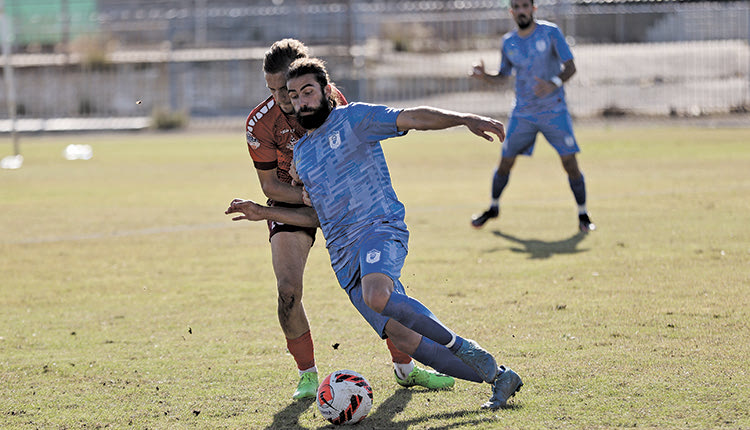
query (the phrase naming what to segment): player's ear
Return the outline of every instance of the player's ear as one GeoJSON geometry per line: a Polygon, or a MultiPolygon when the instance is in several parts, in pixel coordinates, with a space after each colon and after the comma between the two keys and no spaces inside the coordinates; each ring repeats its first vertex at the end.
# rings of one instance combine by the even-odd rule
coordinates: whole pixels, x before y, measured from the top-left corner
{"type": "Polygon", "coordinates": [[[330,97],[332,93],[332,87],[330,83],[326,85],[326,86],[324,89],[324,94],[326,98],[330,98],[330,97]]]}

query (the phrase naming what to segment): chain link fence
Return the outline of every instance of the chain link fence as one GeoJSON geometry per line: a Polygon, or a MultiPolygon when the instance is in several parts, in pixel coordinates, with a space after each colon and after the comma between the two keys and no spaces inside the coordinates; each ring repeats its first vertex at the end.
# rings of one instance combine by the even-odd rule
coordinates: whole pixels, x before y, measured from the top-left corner
{"type": "MultiPolygon", "coordinates": [[[[423,104],[500,116],[507,115],[513,98],[512,86],[491,89],[467,77],[472,64],[482,59],[490,70],[499,66],[500,36],[514,28],[506,1],[456,0],[448,1],[182,0],[4,0],[4,15],[11,53],[3,58],[5,84],[0,89],[0,131],[9,129],[8,120],[16,110],[19,129],[51,129],[67,122],[73,128],[86,128],[85,120],[97,120],[102,128],[140,128],[162,114],[179,113],[187,117],[242,116],[268,95],[261,69],[262,55],[271,43],[283,37],[297,37],[328,62],[331,75],[349,99],[401,106],[423,104]],[[7,86],[9,65],[15,77],[13,88],[7,86]],[[10,92],[15,91],[15,106],[8,102],[10,92]]],[[[578,117],[605,115],[697,115],[746,111],[750,105],[750,6],[745,1],[655,1],[537,0],[537,17],[558,23],[572,46],[578,72],[566,86],[571,112],[578,117]]]]}

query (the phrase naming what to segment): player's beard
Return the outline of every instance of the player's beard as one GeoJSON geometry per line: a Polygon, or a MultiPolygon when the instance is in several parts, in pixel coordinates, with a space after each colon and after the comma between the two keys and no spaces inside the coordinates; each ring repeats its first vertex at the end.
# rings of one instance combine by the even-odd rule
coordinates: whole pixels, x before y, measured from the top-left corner
{"type": "Polygon", "coordinates": [[[516,17],[516,22],[518,26],[521,30],[527,29],[532,23],[534,19],[532,14],[531,14],[527,16],[523,15],[520,15],[516,17]]]}
{"type": "Polygon", "coordinates": [[[331,111],[331,105],[327,97],[323,94],[318,108],[302,108],[296,115],[298,121],[303,128],[310,130],[319,128],[325,121],[328,117],[331,111]],[[312,114],[306,115],[300,115],[304,112],[312,112],[312,114]]]}

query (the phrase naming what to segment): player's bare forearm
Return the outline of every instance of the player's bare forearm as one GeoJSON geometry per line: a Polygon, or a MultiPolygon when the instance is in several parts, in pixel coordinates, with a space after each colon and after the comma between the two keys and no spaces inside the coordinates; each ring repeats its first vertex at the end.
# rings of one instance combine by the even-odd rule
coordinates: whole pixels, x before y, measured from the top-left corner
{"type": "Polygon", "coordinates": [[[559,75],[556,75],[549,80],[543,79],[535,76],[536,83],[533,88],[534,92],[537,97],[545,97],[550,94],[558,88],[558,86],[567,81],[577,71],[573,60],[569,60],[563,63],[563,68],[559,75]],[[554,81],[555,79],[560,79],[556,84],[554,81]]]}
{"type": "Polygon", "coordinates": [[[480,62],[474,65],[470,73],[470,76],[491,85],[502,85],[506,84],[509,80],[509,76],[498,74],[500,73],[492,74],[486,72],[485,67],[483,60],[480,61],[480,62]]]}
{"type": "Polygon", "coordinates": [[[510,80],[509,76],[497,74],[488,74],[484,73],[486,74],[475,76],[482,81],[490,85],[497,86],[503,86],[507,84],[510,80]]]}
{"type": "Polygon", "coordinates": [[[290,185],[282,182],[278,182],[268,186],[262,186],[263,192],[268,198],[275,201],[296,204],[303,203],[302,196],[302,187],[290,185]]]}
{"type": "Polygon", "coordinates": [[[397,127],[399,131],[416,130],[439,130],[462,125],[467,127],[473,133],[487,140],[491,141],[495,140],[489,134],[494,134],[502,141],[505,137],[505,131],[502,123],[491,118],[484,117],[469,113],[463,113],[429,107],[417,107],[403,110],[397,118],[397,127]]]}
{"type": "Polygon", "coordinates": [[[251,200],[233,199],[225,213],[226,214],[240,214],[232,218],[233,221],[247,220],[252,221],[260,221],[267,220],[304,227],[315,227],[319,226],[318,218],[314,209],[310,207],[291,208],[277,207],[271,207],[258,204],[251,200]]]}
{"type": "Polygon", "coordinates": [[[562,72],[558,75],[561,80],[565,82],[571,78],[575,74],[577,70],[575,65],[574,60],[571,59],[563,63],[563,68],[562,72]]]}
{"type": "Polygon", "coordinates": [[[258,177],[264,194],[270,199],[275,201],[296,204],[302,203],[302,191],[301,187],[296,186],[280,181],[277,175],[277,169],[273,169],[269,170],[257,170],[258,177]]]}

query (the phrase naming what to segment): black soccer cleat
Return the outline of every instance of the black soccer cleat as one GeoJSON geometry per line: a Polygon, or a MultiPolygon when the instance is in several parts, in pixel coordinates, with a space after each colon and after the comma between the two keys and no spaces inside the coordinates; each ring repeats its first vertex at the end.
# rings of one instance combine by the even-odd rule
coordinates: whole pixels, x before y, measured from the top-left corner
{"type": "Polygon", "coordinates": [[[590,219],[588,213],[579,214],[579,228],[582,233],[588,233],[592,231],[596,230],[596,226],[590,219]]]}
{"type": "Polygon", "coordinates": [[[474,228],[480,228],[490,219],[499,217],[499,207],[491,207],[480,215],[474,215],[472,218],[471,223],[474,228]]]}

